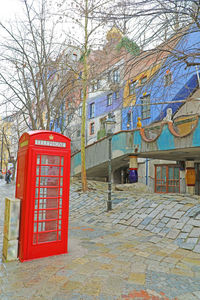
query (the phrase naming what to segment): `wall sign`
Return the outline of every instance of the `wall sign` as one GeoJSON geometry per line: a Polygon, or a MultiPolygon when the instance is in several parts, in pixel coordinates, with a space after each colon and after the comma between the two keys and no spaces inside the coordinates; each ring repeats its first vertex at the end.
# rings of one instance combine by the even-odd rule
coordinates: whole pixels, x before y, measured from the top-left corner
{"type": "Polygon", "coordinates": [[[64,148],[66,147],[66,143],[61,142],[57,142],[44,140],[35,140],[35,145],[50,146],[56,147],[60,147],[64,148]]]}

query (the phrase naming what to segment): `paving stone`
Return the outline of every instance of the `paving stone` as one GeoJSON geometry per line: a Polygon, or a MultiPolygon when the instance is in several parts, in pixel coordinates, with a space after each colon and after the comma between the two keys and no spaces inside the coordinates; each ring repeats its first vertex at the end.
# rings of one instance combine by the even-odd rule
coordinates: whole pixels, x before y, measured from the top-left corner
{"type": "Polygon", "coordinates": [[[188,221],[188,224],[198,227],[200,227],[200,220],[194,220],[192,219],[188,221]]]}
{"type": "Polygon", "coordinates": [[[183,223],[187,223],[190,219],[191,218],[187,217],[185,215],[181,217],[179,221],[183,223]]]}
{"type": "Polygon", "coordinates": [[[188,237],[189,233],[183,232],[181,232],[178,236],[177,238],[186,239],[188,237]]]}
{"type": "Polygon", "coordinates": [[[151,231],[154,227],[155,226],[151,224],[145,227],[147,228],[144,229],[151,231]]]}
{"type": "Polygon", "coordinates": [[[194,295],[199,299],[200,299],[200,290],[198,291],[193,292],[194,295]]]}
{"type": "Polygon", "coordinates": [[[136,216],[132,216],[131,218],[127,220],[127,225],[129,225],[136,220],[136,216]]]}
{"type": "Polygon", "coordinates": [[[146,211],[147,215],[148,214],[152,212],[154,208],[148,208],[146,211]]]}
{"type": "Polygon", "coordinates": [[[180,219],[184,214],[184,212],[180,211],[179,211],[175,213],[172,217],[176,219],[180,219]]]}
{"type": "Polygon", "coordinates": [[[198,237],[199,239],[200,235],[200,229],[198,228],[193,228],[189,235],[189,237],[198,237]]]}
{"type": "Polygon", "coordinates": [[[131,223],[131,226],[138,226],[143,220],[144,219],[139,219],[139,218],[135,220],[131,223]]]}
{"type": "Polygon", "coordinates": [[[160,220],[155,218],[153,220],[152,218],[151,224],[154,225],[155,225],[160,222],[160,220]]]}
{"type": "Polygon", "coordinates": [[[173,216],[174,212],[171,211],[167,211],[165,215],[167,217],[171,218],[173,216]]]}
{"type": "Polygon", "coordinates": [[[180,232],[180,230],[176,229],[171,229],[169,233],[167,234],[167,238],[175,239],[179,234],[180,232]]]}
{"type": "Polygon", "coordinates": [[[152,217],[147,217],[142,221],[141,225],[145,225],[146,226],[152,221],[152,217]]]}
{"type": "Polygon", "coordinates": [[[190,244],[188,243],[184,242],[180,244],[180,247],[184,249],[190,250],[194,249],[195,245],[196,244],[190,244]]]}
{"type": "Polygon", "coordinates": [[[200,244],[199,244],[195,246],[193,250],[195,252],[200,253],[200,244]]]}
{"type": "Polygon", "coordinates": [[[178,229],[182,229],[183,228],[185,224],[183,223],[178,222],[178,223],[174,225],[174,228],[178,229]]]}
{"type": "Polygon", "coordinates": [[[163,229],[161,228],[155,227],[150,231],[153,233],[158,233],[163,229]]]}
{"type": "Polygon", "coordinates": [[[183,232],[189,232],[187,233],[191,232],[191,231],[193,228],[193,226],[189,224],[186,224],[182,229],[183,232]]]}
{"type": "Polygon", "coordinates": [[[197,244],[196,243],[198,242],[198,238],[187,238],[186,242],[189,243],[197,244]]]}
{"type": "Polygon", "coordinates": [[[150,207],[156,209],[154,208],[158,207],[158,204],[154,202],[152,203],[151,203],[150,207]]]}
{"type": "Polygon", "coordinates": [[[170,228],[174,227],[177,222],[177,221],[178,220],[172,219],[166,224],[167,225],[165,226],[170,228]]]}
{"type": "Polygon", "coordinates": [[[167,221],[171,220],[167,217],[163,217],[165,218],[162,218],[162,222],[166,224],[167,223],[169,222],[167,221]]]}
{"type": "Polygon", "coordinates": [[[145,225],[143,225],[139,224],[137,228],[142,230],[145,229],[145,225]]]}

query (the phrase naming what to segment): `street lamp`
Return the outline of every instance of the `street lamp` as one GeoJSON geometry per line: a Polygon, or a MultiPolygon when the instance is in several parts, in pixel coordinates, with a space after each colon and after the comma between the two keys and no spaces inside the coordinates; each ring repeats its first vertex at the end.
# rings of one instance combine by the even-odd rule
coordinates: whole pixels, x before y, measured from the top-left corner
{"type": "Polygon", "coordinates": [[[115,124],[116,122],[114,116],[110,113],[109,113],[107,118],[105,122],[106,136],[107,134],[109,144],[108,159],[108,194],[107,207],[107,211],[113,210],[112,209],[112,203],[111,199],[112,185],[111,174],[112,170],[111,166],[112,154],[112,138],[114,131],[115,124]]]}

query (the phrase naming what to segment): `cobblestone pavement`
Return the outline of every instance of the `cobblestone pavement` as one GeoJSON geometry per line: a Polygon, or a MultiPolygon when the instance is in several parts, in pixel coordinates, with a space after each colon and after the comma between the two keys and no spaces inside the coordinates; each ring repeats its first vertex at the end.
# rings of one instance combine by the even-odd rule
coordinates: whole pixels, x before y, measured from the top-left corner
{"type": "MultiPolygon", "coordinates": [[[[112,192],[113,208],[112,212],[106,212],[106,206],[107,188],[106,184],[91,182],[89,193],[81,194],[79,182],[71,185],[70,205],[69,254],[40,259],[22,263],[17,261],[0,264],[0,299],[5,300],[9,299],[17,300],[32,299],[39,300],[46,299],[50,300],[75,299],[91,300],[96,299],[100,300],[159,299],[165,300],[170,299],[187,300],[200,299],[200,255],[199,251],[200,225],[199,211],[200,201],[198,196],[191,197],[187,195],[177,195],[142,194],[138,195],[122,192],[112,192]]],[[[3,181],[0,185],[1,194],[0,209],[0,246],[2,246],[3,213],[4,199],[6,195],[13,196],[14,185],[6,186],[3,181]]]]}

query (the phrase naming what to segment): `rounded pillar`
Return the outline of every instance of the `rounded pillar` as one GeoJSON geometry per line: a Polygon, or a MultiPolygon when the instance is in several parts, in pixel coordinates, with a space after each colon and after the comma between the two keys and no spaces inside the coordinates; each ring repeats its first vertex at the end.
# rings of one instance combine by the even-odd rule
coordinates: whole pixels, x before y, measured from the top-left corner
{"type": "Polygon", "coordinates": [[[137,156],[129,156],[129,182],[132,183],[138,182],[138,169],[137,156]]]}
{"type": "Polygon", "coordinates": [[[194,161],[186,161],[186,165],[185,163],[186,169],[185,175],[186,189],[186,193],[194,195],[195,193],[195,185],[196,177],[194,165],[194,161]]]}

